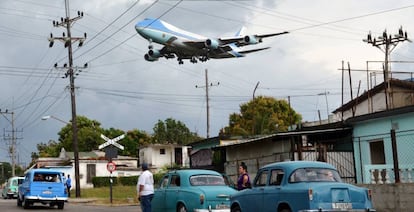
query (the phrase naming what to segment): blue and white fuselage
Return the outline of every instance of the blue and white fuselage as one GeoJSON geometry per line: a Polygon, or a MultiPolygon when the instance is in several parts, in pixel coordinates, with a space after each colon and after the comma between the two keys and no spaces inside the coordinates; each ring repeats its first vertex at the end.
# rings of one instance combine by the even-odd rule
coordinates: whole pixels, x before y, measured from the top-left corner
{"type": "Polygon", "coordinates": [[[200,35],[186,31],[158,19],[151,19],[147,18],[135,24],[135,29],[139,34],[150,42],[154,42],[164,46],[162,49],[156,50],[150,44],[148,53],[144,56],[147,61],[156,61],[159,57],[172,58],[177,57],[179,64],[183,64],[183,59],[189,59],[191,63],[196,63],[198,60],[204,62],[211,58],[217,59],[226,58],[243,57],[245,54],[270,48],[268,47],[244,51],[240,47],[247,45],[256,44],[262,41],[262,38],[288,33],[289,32],[261,35],[249,35],[243,36],[241,29],[234,37],[213,39],[200,35]]]}

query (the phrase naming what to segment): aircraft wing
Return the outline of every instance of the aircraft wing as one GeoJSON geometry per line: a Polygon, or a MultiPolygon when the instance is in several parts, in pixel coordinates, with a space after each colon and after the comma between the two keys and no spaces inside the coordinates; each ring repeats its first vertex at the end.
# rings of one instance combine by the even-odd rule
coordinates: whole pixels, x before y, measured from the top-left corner
{"type": "Polygon", "coordinates": [[[290,32],[285,31],[284,32],[267,34],[255,35],[250,35],[234,37],[224,38],[220,38],[219,40],[223,45],[227,44],[234,43],[239,47],[248,45],[255,44],[262,42],[262,39],[265,38],[270,37],[277,36],[289,33],[290,32]]]}
{"type": "Polygon", "coordinates": [[[246,54],[259,51],[265,50],[270,48],[271,47],[266,47],[264,48],[252,49],[250,50],[240,51],[237,53],[246,54]]]}

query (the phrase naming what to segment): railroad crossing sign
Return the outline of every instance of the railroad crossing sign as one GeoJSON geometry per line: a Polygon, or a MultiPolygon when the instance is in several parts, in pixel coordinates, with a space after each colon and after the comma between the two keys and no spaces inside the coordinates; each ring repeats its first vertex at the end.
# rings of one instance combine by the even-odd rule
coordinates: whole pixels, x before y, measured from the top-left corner
{"type": "Polygon", "coordinates": [[[124,146],[123,146],[119,144],[115,142],[117,142],[125,137],[125,135],[123,134],[115,138],[111,139],[110,139],[104,135],[102,134],[101,133],[101,138],[105,140],[106,141],[105,143],[100,145],[98,148],[101,149],[106,147],[110,145],[113,145],[122,150],[124,150],[124,146]]]}
{"type": "Polygon", "coordinates": [[[107,170],[111,173],[116,170],[116,164],[113,162],[108,162],[107,165],[107,170]]]}
{"type": "Polygon", "coordinates": [[[102,134],[101,133],[101,138],[105,140],[106,141],[105,143],[100,145],[98,148],[101,149],[105,148],[105,156],[111,163],[112,159],[113,158],[117,158],[118,150],[117,148],[124,150],[124,146],[123,146],[119,144],[115,142],[117,142],[125,137],[125,135],[123,134],[115,138],[111,139],[102,134]]]}

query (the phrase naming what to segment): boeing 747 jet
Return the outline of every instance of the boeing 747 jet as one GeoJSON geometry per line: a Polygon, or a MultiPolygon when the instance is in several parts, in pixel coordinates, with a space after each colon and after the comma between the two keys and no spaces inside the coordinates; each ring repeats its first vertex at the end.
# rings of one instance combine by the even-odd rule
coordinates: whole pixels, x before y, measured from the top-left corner
{"type": "Polygon", "coordinates": [[[243,50],[242,47],[255,44],[261,43],[263,38],[281,35],[288,33],[287,31],[278,33],[255,35],[243,35],[244,28],[240,29],[234,37],[220,38],[210,38],[192,33],[178,28],[161,20],[147,18],[139,22],[135,26],[136,32],[149,41],[149,50],[144,57],[146,61],[157,61],[159,58],[164,57],[168,59],[177,58],[179,64],[183,64],[183,60],[188,59],[191,63],[204,62],[210,59],[233,58],[242,57],[246,54],[263,50],[270,48],[270,47],[259,48],[247,50],[243,50]],[[153,42],[163,45],[162,49],[154,49],[152,43],[153,42]]]}

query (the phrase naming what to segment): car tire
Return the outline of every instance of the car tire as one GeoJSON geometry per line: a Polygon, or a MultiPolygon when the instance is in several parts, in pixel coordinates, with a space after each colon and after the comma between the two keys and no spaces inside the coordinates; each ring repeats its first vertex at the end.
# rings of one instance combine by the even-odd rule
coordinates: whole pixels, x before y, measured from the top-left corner
{"type": "Polygon", "coordinates": [[[22,206],[22,202],[19,197],[18,195],[17,200],[17,206],[21,207],[22,206]]]}
{"type": "Polygon", "coordinates": [[[64,202],[58,202],[57,205],[58,209],[64,209],[64,202]]]}
{"type": "Polygon", "coordinates": [[[30,207],[30,202],[23,197],[23,199],[22,204],[24,209],[29,209],[30,207]]]}
{"type": "Polygon", "coordinates": [[[238,206],[236,206],[231,209],[231,212],[241,212],[241,210],[240,206],[236,205],[238,206]]]}
{"type": "Polygon", "coordinates": [[[177,208],[177,212],[187,212],[187,210],[185,206],[186,205],[184,205],[181,203],[180,203],[177,208]]]}

